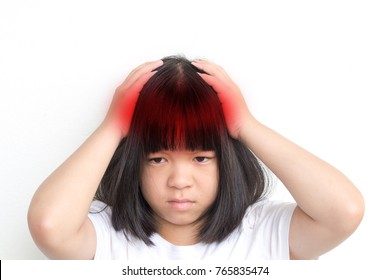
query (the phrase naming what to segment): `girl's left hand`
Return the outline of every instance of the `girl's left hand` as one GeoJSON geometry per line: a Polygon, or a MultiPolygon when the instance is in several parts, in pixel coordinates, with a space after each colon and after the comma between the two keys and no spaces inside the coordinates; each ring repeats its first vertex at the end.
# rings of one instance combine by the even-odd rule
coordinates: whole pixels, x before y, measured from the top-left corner
{"type": "Polygon", "coordinates": [[[247,122],[253,118],[246,104],[240,89],[232,80],[222,67],[206,60],[197,60],[192,62],[193,65],[207,73],[208,74],[198,73],[216,92],[221,103],[229,133],[232,138],[240,139],[240,133],[242,128],[247,122]]]}

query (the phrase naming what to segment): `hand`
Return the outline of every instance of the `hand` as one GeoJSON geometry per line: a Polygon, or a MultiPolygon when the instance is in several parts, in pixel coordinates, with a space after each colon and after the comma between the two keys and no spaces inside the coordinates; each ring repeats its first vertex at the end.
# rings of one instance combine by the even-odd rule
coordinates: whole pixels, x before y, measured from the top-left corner
{"type": "Polygon", "coordinates": [[[108,112],[104,122],[114,125],[120,131],[122,138],[128,134],[133,114],[138,98],[140,92],[145,84],[155,73],[155,69],[163,64],[163,60],[157,60],[159,61],[148,62],[141,65],[136,68],[129,74],[125,80],[116,90],[108,112]]]}
{"type": "Polygon", "coordinates": [[[235,84],[222,67],[206,60],[198,60],[192,62],[193,65],[207,73],[208,74],[198,73],[216,92],[221,103],[229,134],[233,138],[240,139],[240,132],[246,121],[253,118],[246,104],[242,94],[238,86],[235,84]]]}

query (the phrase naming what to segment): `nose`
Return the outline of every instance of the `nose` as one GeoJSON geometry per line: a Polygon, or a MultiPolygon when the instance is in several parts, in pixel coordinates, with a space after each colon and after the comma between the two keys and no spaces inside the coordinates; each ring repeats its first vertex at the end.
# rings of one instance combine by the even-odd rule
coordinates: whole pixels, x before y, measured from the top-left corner
{"type": "Polygon", "coordinates": [[[182,189],[184,188],[191,187],[193,183],[193,176],[192,172],[191,167],[186,165],[187,164],[182,164],[178,165],[172,166],[168,180],[168,186],[172,188],[182,189]]]}

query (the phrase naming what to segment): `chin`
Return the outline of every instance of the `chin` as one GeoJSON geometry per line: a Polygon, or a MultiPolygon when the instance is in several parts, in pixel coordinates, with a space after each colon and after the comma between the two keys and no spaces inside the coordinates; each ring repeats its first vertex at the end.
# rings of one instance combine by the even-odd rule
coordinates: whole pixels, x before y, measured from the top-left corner
{"type": "Polygon", "coordinates": [[[166,219],[163,220],[173,225],[180,226],[184,226],[195,225],[196,221],[197,221],[198,217],[170,217],[166,219]]]}

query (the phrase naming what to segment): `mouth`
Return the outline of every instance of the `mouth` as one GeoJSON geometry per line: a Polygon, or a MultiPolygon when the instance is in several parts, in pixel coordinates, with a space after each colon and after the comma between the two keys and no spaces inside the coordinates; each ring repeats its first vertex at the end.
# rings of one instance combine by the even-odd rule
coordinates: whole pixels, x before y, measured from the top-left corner
{"type": "Polygon", "coordinates": [[[188,199],[173,199],[168,201],[167,202],[171,208],[178,210],[187,210],[192,207],[195,203],[196,202],[188,199]]]}

